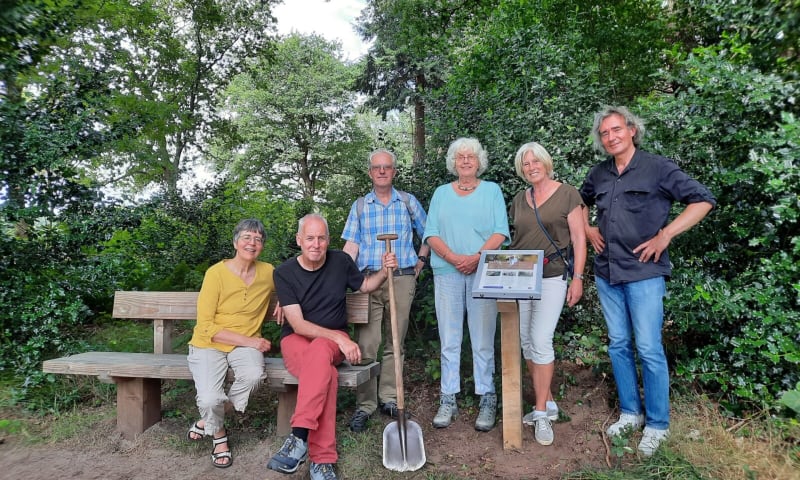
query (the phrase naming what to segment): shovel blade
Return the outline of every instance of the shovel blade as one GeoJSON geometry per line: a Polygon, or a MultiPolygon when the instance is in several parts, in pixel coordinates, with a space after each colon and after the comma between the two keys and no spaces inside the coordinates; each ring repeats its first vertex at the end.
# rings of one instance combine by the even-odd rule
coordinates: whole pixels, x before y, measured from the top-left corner
{"type": "Polygon", "coordinates": [[[386,426],[383,433],[383,464],[389,470],[401,472],[419,470],[426,462],[426,457],[421,427],[414,421],[403,419],[404,426],[398,421],[393,421],[386,426]]]}

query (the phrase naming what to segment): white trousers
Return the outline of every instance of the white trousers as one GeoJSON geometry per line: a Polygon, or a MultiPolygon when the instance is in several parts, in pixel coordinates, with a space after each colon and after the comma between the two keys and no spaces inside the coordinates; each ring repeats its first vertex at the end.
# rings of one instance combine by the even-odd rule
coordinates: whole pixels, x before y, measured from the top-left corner
{"type": "Polygon", "coordinates": [[[245,412],[250,396],[261,384],[265,366],[263,353],[256,349],[248,347],[237,347],[228,353],[212,348],[200,348],[189,345],[188,365],[193,377],[197,393],[196,400],[206,435],[212,435],[224,427],[224,402],[229,400],[236,411],[245,412]],[[235,379],[226,395],[223,388],[229,366],[234,371],[235,379]]]}
{"type": "Polygon", "coordinates": [[[520,330],[520,336],[522,352],[525,359],[537,364],[548,364],[554,362],[555,358],[553,344],[554,333],[564,304],[567,290],[567,281],[559,276],[544,278],[542,282],[542,296],[540,300],[519,300],[520,330]]]}

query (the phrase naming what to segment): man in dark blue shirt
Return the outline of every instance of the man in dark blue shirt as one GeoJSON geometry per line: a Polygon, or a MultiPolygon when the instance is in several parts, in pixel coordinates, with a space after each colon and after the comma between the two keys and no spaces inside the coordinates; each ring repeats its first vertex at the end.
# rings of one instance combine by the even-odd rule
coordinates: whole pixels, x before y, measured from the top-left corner
{"type": "Polygon", "coordinates": [[[645,132],[643,122],[624,107],[607,107],[596,114],[592,131],[595,147],[611,156],[590,170],[580,190],[581,195],[587,206],[596,205],[596,226],[590,226],[588,208],[584,210],[586,235],[596,252],[594,268],[599,297],[608,328],[610,357],[617,387],[620,405],[620,419],[606,430],[609,436],[620,435],[623,431],[645,427],[638,450],[649,457],[669,434],[669,380],[667,363],[661,337],[663,321],[663,299],[666,289],[665,280],[672,272],[667,248],[674,237],[686,231],[703,219],[716,203],[716,199],[707,188],[683,172],[672,160],[640,150],[639,146],[645,132]],[[642,368],[644,395],[644,409],[640,398],[633,342],[634,337],[642,368]],[[672,204],[677,201],[687,206],[671,223],[669,215],[672,204]]]}

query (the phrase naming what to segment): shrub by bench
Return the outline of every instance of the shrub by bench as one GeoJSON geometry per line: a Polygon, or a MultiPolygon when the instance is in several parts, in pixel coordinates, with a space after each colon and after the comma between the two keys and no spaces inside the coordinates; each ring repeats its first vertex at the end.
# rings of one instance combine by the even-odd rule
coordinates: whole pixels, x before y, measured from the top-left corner
{"type": "MultiPolygon", "coordinates": [[[[196,319],[197,292],[159,292],[117,291],[115,295],[112,317],[123,319],[144,319],[153,321],[154,353],[89,352],[43,361],[43,371],[49,373],[96,376],[102,381],[117,384],[117,429],[129,440],[161,420],[161,379],[192,379],[186,355],[172,353],[172,333],[174,321],[196,319]]],[[[297,379],[287,371],[281,358],[265,357],[265,375],[263,387],[278,392],[277,433],[286,436],[290,431],[289,421],[296,405],[297,379]]],[[[355,388],[379,374],[380,363],[374,362],[368,365],[354,366],[344,363],[338,369],[340,386],[355,388]]],[[[347,297],[348,323],[366,323],[368,315],[368,294],[350,293],[347,297]]],[[[272,314],[277,299],[273,294],[268,312],[268,321],[276,321],[272,314]]]]}

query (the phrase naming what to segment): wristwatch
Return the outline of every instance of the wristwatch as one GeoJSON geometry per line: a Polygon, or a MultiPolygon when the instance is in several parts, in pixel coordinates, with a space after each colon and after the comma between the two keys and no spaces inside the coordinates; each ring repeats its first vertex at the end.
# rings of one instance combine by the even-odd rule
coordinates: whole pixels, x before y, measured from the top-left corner
{"type": "Polygon", "coordinates": [[[575,274],[574,277],[581,280],[584,280],[584,274],[580,273],[581,274],[575,274]]]}
{"type": "Polygon", "coordinates": [[[421,260],[424,264],[427,264],[429,260],[427,256],[421,255],[417,257],[419,258],[417,259],[421,260]]]}

